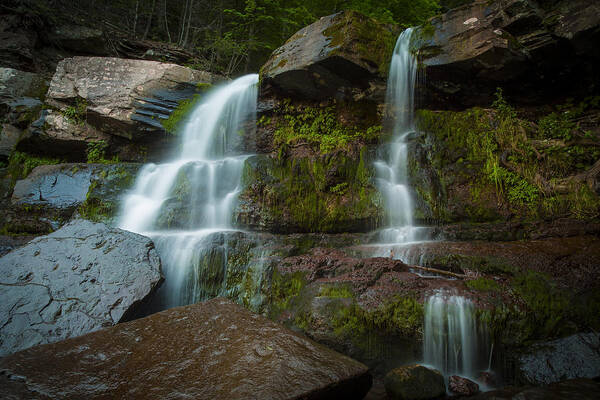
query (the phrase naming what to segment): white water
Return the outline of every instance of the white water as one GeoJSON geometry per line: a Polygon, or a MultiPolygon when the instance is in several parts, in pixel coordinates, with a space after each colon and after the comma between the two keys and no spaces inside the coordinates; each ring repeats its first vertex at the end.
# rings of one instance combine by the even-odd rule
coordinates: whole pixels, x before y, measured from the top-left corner
{"type": "Polygon", "coordinates": [[[174,160],[161,164],[148,164],[139,172],[135,185],[124,200],[118,224],[120,228],[149,236],[154,239],[162,259],[166,281],[167,307],[191,303],[201,299],[202,295],[195,286],[194,268],[208,257],[223,257],[216,255],[211,237],[220,232],[232,230],[232,216],[237,198],[242,188],[240,183],[246,155],[235,155],[232,144],[243,128],[244,122],[255,121],[258,75],[254,74],[239,78],[211,92],[193,111],[180,132],[180,152],[174,160]]]}
{"type": "Polygon", "coordinates": [[[415,132],[414,116],[415,98],[415,84],[417,76],[417,62],[410,50],[410,43],[414,28],[407,28],[399,37],[396,43],[390,67],[386,97],[386,107],[388,116],[392,121],[392,140],[380,148],[380,159],[374,163],[376,171],[376,182],[379,190],[382,195],[386,212],[386,227],[378,232],[375,256],[391,256],[408,263],[412,261],[404,257],[408,243],[425,240],[428,236],[429,228],[417,227],[413,226],[413,204],[408,179],[408,137],[415,132]]]}
{"type": "Polygon", "coordinates": [[[423,347],[424,363],[442,372],[446,378],[453,374],[476,380],[481,372],[489,369],[489,358],[490,352],[489,335],[485,324],[479,322],[476,317],[474,304],[468,299],[446,291],[440,290],[428,298],[425,306],[424,339],[423,347]]]}

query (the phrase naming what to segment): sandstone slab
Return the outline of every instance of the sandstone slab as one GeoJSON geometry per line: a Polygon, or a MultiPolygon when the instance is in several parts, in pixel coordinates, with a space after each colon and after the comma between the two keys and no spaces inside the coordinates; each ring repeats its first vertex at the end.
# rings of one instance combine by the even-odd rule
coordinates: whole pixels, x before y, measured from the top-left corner
{"type": "Polygon", "coordinates": [[[134,310],[136,305],[144,300],[162,281],[160,261],[151,240],[143,236],[83,220],[78,220],[49,235],[36,238],[23,247],[14,250],[0,259],[0,357],[35,345],[54,342],[83,334],[113,325],[127,318],[134,310]]]}
{"type": "Polygon", "coordinates": [[[243,399],[321,399],[332,398],[361,399],[371,387],[371,378],[365,366],[224,299],[218,298],[203,303],[172,309],[76,338],[26,350],[0,360],[0,380],[9,396],[31,396],[57,398],[127,398],[131,399],[164,398],[243,399]]]}

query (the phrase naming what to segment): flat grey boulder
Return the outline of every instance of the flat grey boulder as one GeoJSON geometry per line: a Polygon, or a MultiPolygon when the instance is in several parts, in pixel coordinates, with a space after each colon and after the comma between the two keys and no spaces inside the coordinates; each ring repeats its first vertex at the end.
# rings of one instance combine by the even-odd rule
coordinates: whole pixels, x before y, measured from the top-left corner
{"type": "Polygon", "coordinates": [[[595,378],[600,376],[600,334],[594,333],[583,333],[552,341],[540,343],[530,347],[527,353],[519,357],[519,367],[520,377],[525,383],[534,384],[547,384],[567,379],[582,378],[595,378]]]}
{"type": "Polygon", "coordinates": [[[175,399],[362,399],[371,387],[372,379],[366,366],[227,300],[217,298],[203,303],[175,308],[79,337],[22,351],[0,360],[0,383],[6,397],[67,399],[80,398],[175,399]]]}
{"type": "Polygon", "coordinates": [[[84,220],[76,220],[50,235],[39,237],[0,258],[0,357],[35,345],[49,343],[80,335],[113,325],[125,319],[134,312],[136,305],[146,299],[162,281],[160,260],[151,240],[140,235],[84,220]]]}

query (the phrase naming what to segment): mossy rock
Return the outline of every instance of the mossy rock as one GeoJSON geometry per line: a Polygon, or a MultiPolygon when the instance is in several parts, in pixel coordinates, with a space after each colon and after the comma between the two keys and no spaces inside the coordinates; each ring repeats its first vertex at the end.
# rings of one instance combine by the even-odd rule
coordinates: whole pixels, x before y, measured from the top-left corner
{"type": "Polygon", "coordinates": [[[385,82],[397,34],[394,29],[379,23],[371,18],[354,11],[345,11],[322,18],[293,35],[284,45],[274,51],[268,61],[261,69],[261,82],[265,85],[274,85],[287,94],[294,94],[313,99],[322,99],[330,97],[350,97],[352,90],[366,91],[372,83],[381,83],[385,94],[385,82]]]}
{"type": "Polygon", "coordinates": [[[411,365],[397,368],[391,371],[385,376],[384,383],[388,397],[393,400],[424,400],[437,398],[443,396],[446,392],[444,377],[439,371],[430,369],[420,365],[411,365]]]}
{"type": "Polygon", "coordinates": [[[372,183],[373,172],[365,150],[357,158],[341,153],[329,156],[276,159],[266,156],[251,157],[246,163],[243,178],[244,189],[239,198],[239,204],[236,211],[236,221],[240,224],[254,229],[271,231],[277,233],[314,232],[332,233],[369,231],[377,227],[382,219],[383,210],[379,193],[372,183]]]}

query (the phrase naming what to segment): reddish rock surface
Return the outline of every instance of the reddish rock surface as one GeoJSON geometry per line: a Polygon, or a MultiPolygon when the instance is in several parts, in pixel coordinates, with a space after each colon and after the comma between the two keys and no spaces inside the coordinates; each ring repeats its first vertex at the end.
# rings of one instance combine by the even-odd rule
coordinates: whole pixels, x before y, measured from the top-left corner
{"type": "Polygon", "coordinates": [[[479,390],[479,385],[476,383],[466,378],[454,375],[450,376],[448,384],[449,390],[455,394],[463,396],[470,396],[476,394],[479,390]]]}
{"type": "Polygon", "coordinates": [[[220,399],[327,399],[331,398],[362,399],[371,386],[371,376],[363,364],[324,347],[261,316],[251,313],[227,300],[217,298],[204,303],[172,309],[141,319],[92,333],[84,336],[33,348],[0,359],[0,386],[5,397],[12,398],[52,398],[56,399],[91,398],[165,399],[169,398],[220,399]]]}

